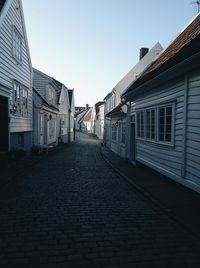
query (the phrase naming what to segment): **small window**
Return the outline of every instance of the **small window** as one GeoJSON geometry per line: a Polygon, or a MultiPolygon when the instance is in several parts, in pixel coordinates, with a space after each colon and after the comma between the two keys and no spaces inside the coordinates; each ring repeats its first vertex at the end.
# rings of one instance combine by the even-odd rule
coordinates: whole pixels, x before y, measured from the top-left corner
{"type": "Polygon", "coordinates": [[[12,52],[13,56],[16,60],[21,62],[22,60],[22,38],[18,31],[17,31],[15,27],[13,27],[12,46],[12,52]]]}
{"type": "Polygon", "coordinates": [[[137,136],[141,138],[144,138],[144,111],[141,111],[137,113],[137,136]]]}
{"type": "Polygon", "coordinates": [[[166,142],[171,142],[172,140],[172,106],[169,106],[165,107],[160,107],[159,110],[159,141],[166,142]]]}

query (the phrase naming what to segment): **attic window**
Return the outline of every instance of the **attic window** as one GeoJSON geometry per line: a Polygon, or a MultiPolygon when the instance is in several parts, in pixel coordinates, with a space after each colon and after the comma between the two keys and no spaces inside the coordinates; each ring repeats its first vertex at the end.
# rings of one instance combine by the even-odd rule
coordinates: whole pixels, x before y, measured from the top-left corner
{"type": "Polygon", "coordinates": [[[22,38],[21,36],[15,27],[13,27],[12,40],[12,52],[13,56],[17,61],[21,62],[22,60],[22,38]]]}

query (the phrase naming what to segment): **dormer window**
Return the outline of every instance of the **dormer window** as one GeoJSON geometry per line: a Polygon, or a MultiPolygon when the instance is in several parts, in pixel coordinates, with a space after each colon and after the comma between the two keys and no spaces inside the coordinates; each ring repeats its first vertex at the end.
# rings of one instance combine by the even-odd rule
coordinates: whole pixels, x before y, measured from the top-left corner
{"type": "Polygon", "coordinates": [[[20,62],[22,61],[22,38],[21,36],[15,27],[13,27],[12,45],[12,54],[15,59],[20,62]]]}

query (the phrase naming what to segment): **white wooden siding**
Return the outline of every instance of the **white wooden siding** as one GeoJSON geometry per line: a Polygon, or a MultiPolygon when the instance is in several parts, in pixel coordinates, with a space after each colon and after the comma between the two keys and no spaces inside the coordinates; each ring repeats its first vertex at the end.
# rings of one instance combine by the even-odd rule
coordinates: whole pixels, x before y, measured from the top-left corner
{"type": "Polygon", "coordinates": [[[11,5],[8,11],[0,28],[0,78],[1,84],[9,88],[10,88],[10,107],[11,109],[13,104],[12,97],[13,79],[15,79],[28,88],[28,117],[12,116],[11,114],[10,132],[17,132],[32,131],[32,67],[30,66],[30,62],[28,50],[27,45],[25,41],[26,40],[21,11],[21,9],[15,9],[20,6],[18,0],[14,0],[11,5]],[[15,26],[23,38],[22,39],[22,63],[19,64],[12,56],[12,37],[13,25],[15,26]]]}
{"type": "Polygon", "coordinates": [[[182,139],[183,135],[183,123],[184,101],[184,77],[178,80],[159,88],[155,88],[152,93],[148,93],[136,100],[135,109],[144,109],[148,107],[152,107],[166,102],[170,102],[175,103],[174,133],[174,146],[170,146],[140,139],[137,139],[136,146],[136,158],[138,161],[147,162],[154,167],[156,166],[158,169],[162,169],[167,170],[177,176],[181,176],[182,153],[183,147],[183,143],[182,139]]]}
{"type": "Polygon", "coordinates": [[[186,148],[186,159],[185,174],[185,178],[194,182],[198,184],[200,184],[200,70],[197,71],[192,73],[189,77],[188,91],[187,122],[186,148]]]}

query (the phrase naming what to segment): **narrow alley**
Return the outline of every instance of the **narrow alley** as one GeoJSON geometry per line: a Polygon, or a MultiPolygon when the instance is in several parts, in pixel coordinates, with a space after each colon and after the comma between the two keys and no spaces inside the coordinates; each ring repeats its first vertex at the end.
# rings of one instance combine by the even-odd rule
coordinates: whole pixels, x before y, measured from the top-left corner
{"type": "Polygon", "coordinates": [[[64,150],[52,155],[36,164],[30,174],[14,182],[1,189],[0,198],[0,267],[38,267],[145,267],[200,267],[200,242],[182,226],[172,220],[160,209],[151,202],[110,168],[103,159],[101,155],[99,141],[94,138],[78,132],[77,140],[64,150]]]}

